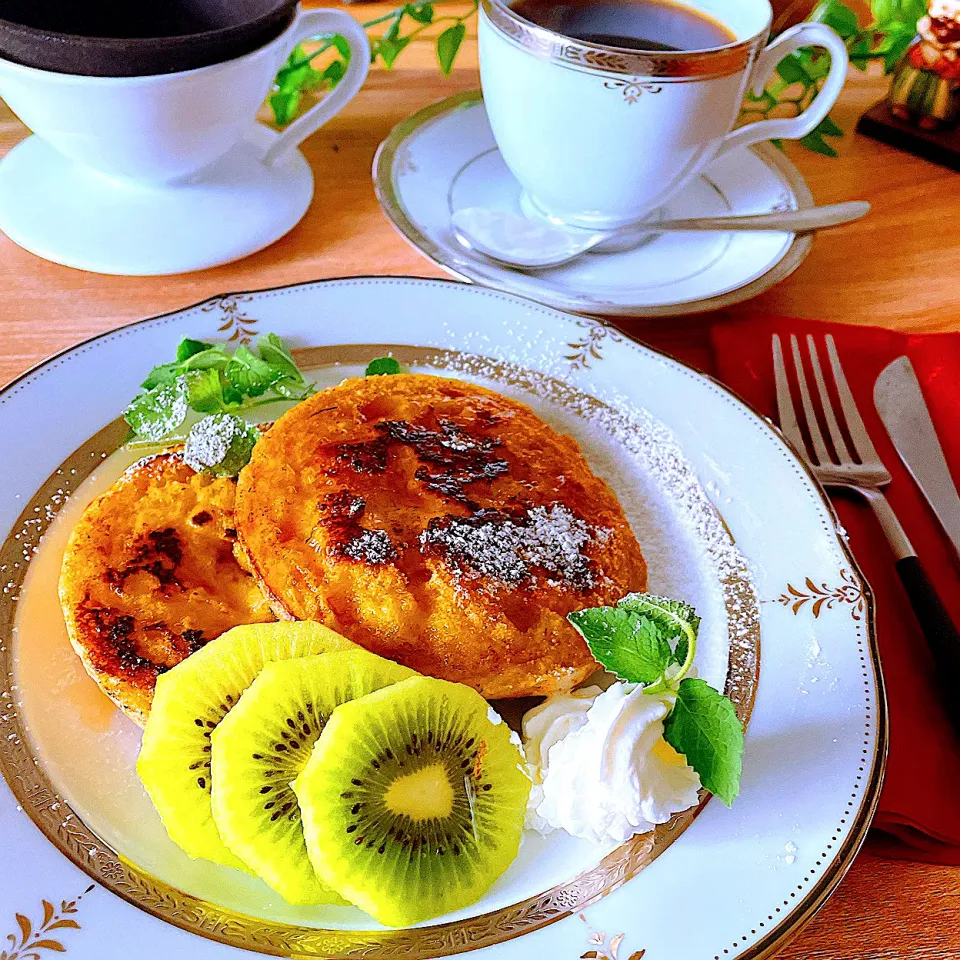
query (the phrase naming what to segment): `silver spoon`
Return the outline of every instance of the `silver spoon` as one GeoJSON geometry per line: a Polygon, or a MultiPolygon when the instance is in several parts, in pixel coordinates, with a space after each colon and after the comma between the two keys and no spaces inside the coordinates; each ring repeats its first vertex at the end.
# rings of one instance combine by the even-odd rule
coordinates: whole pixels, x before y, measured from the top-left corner
{"type": "Polygon", "coordinates": [[[539,269],[563,264],[606,242],[627,240],[655,233],[698,231],[728,232],[765,231],[800,233],[842,225],[866,216],[871,205],[862,200],[806,209],[754,215],[670,220],[630,226],[613,231],[596,231],[558,227],[538,222],[517,214],[478,207],[467,207],[454,211],[451,218],[457,240],[462,246],[507,266],[523,269],[539,269]]]}

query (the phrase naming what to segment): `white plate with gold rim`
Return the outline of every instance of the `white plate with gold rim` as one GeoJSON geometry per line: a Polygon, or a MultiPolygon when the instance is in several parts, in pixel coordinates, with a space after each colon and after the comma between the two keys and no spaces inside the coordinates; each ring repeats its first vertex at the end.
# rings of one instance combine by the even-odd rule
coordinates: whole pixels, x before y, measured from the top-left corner
{"type": "Polygon", "coordinates": [[[237,947],[286,956],[431,958],[474,950],[486,958],[701,960],[768,956],[802,925],[834,889],[860,846],[877,799],[885,752],[885,708],[875,649],[871,599],[820,490],[773,427],[716,383],[592,320],[566,315],[508,295],[447,282],[394,278],[354,278],[227,296],[104,334],[44,362],[0,392],[0,427],[7,447],[0,468],[0,530],[9,531],[0,554],[0,761],[8,786],[0,789],[0,929],[9,957],[126,958],[135,947],[143,958],[231,956],[237,947]],[[713,800],[612,851],[560,836],[526,837],[517,861],[478,905],[408,930],[386,931],[354,908],[292,908],[252,877],[187,858],[167,839],[134,774],[140,731],[101,695],[69,648],[56,602],[56,575],[69,524],[92,496],[122,470],[123,455],[112,456],[125,432],[116,417],[151,364],[171,357],[181,337],[244,340],[269,330],[284,336],[319,383],[333,384],[389,350],[410,367],[477,380],[530,403],[543,417],[578,439],[593,466],[617,491],[650,563],[651,586],[693,600],[704,618],[697,664],[702,676],[725,688],[748,723],[742,793],[731,810],[713,800]]]}
{"type": "MultiPolygon", "coordinates": [[[[559,309],[612,316],[672,316],[727,307],[762,293],[791,274],[811,250],[812,236],[787,233],[674,233],[655,236],[641,246],[621,252],[592,252],[560,266],[531,272],[510,268],[461,247],[454,234],[450,215],[459,208],[478,207],[525,215],[521,187],[507,168],[494,141],[480,92],[471,90],[430,105],[398,124],[380,147],[374,161],[373,178],[380,205],[399,232],[423,254],[456,277],[527,297],[559,309]]],[[[665,219],[755,214],[809,208],[814,200],[800,173],[781,151],[766,144],[738,150],[714,162],[704,173],[667,202],[661,210],[665,219]]]]}

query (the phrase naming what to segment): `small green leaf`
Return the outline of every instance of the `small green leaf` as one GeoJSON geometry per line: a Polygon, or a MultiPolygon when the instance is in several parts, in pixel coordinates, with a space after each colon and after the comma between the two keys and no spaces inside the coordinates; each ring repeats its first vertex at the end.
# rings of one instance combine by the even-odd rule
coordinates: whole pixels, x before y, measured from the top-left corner
{"type": "Polygon", "coordinates": [[[375,359],[368,364],[365,371],[365,376],[393,375],[401,372],[400,364],[392,357],[384,357],[375,359]]]}
{"type": "Polygon", "coordinates": [[[274,93],[269,97],[269,101],[276,125],[282,127],[290,123],[296,116],[300,104],[301,94],[299,90],[294,89],[289,91],[274,93]]]}
{"type": "Polygon", "coordinates": [[[738,795],[742,769],[743,731],[732,702],[700,679],[686,678],[679,685],[675,706],[664,724],[664,737],[698,774],[704,787],[729,806],[738,795]]]}
{"type": "Polygon", "coordinates": [[[788,83],[802,82],[807,79],[807,74],[799,57],[792,55],[784,58],[778,65],[776,69],[781,78],[788,83]]]}
{"type": "Polygon", "coordinates": [[[457,23],[443,31],[437,38],[437,56],[442,72],[446,75],[450,75],[456,57],[466,33],[466,26],[462,23],[457,23]]]}
{"type": "Polygon", "coordinates": [[[280,370],[255,355],[246,346],[239,346],[224,371],[229,383],[244,395],[255,397],[262,395],[277,380],[283,375],[280,370]]]}
{"type": "Polygon", "coordinates": [[[218,477],[235,476],[248,463],[260,434],[255,426],[232,414],[215,414],[198,421],[190,430],[184,446],[183,457],[185,462],[197,472],[206,472],[218,477]]]}
{"type": "Polygon", "coordinates": [[[341,59],[332,61],[323,72],[324,81],[328,83],[331,88],[335,87],[345,75],[346,69],[346,62],[341,59]]]}
{"type": "Polygon", "coordinates": [[[685,662],[687,658],[689,650],[689,639],[685,636],[681,636],[678,641],[675,649],[673,653],[673,662],[678,665],[682,666],[685,662]]]}
{"type": "Polygon", "coordinates": [[[124,417],[136,435],[148,440],[158,441],[184,423],[188,413],[186,378],[181,376],[174,383],[157,387],[138,395],[128,406],[124,412],[124,417]]]}
{"type": "Polygon", "coordinates": [[[623,681],[651,685],[660,679],[672,659],[673,654],[670,646],[653,621],[620,607],[597,607],[574,612],[568,615],[568,620],[583,636],[596,660],[623,681]]]}
{"type": "Polygon", "coordinates": [[[182,365],[178,362],[174,362],[160,365],[153,367],[148,375],[141,385],[142,389],[149,390],[159,386],[173,384],[182,373],[182,365]]]}
{"type": "Polygon", "coordinates": [[[618,602],[617,606],[645,616],[654,621],[667,639],[671,639],[690,634],[696,638],[701,621],[691,604],[647,593],[633,593],[626,596],[618,602]]]}
{"type": "Polygon", "coordinates": [[[213,413],[219,411],[223,405],[223,392],[219,372],[213,368],[201,371],[193,371],[186,375],[187,393],[187,401],[190,408],[201,413],[213,413]]]}
{"type": "Polygon", "coordinates": [[[213,349],[213,345],[188,338],[184,338],[178,346],[176,356],[177,362],[182,362],[199,353],[213,349]]]}
{"type": "Polygon", "coordinates": [[[816,6],[809,19],[821,22],[833,28],[844,40],[859,33],[859,20],[855,11],[841,0],[825,0],[816,6]]]}
{"type": "Polygon", "coordinates": [[[219,370],[225,368],[231,356],[218,347],[192,356],[182,363],[182,370],[187,371],[214,369],[219,370]]]}
{"type": "Polygon", "coordinates": [[[269,364],[282,372],[285,376],[302,382],[302,375],[282,339],[272,332],[258,338],[257,345],[261,358],[269,364]]]}
{"type": "Polygon", "coordinates": [[[351,55],[351,49],[347,40],[341,34],[335,34],[330,38],[332,43],[335,48],[346,62],[349,63],[351,55]]]}
{"type": "Polygon", "coordinates": [[[842,128],[840,128],[830,116],[826,116],[817,129],[825,136],[832,136],[839,137],[844,135],[842,128]]]}
{"type": "Polygon", "coordinates": [[[434,8],[432,4],[428,2],[426,3],[408,3],[405,7],[405,13],[418,23],[424,24],[428,24],[432,23],[434,16],[434,8]]]}
{"type": "Polygon", "coordinates": [[[398,37],[389,37],[385,36],[378,41],[375,45],[375,51],[383,61],[385,66],[389,69],[393,68],[394,63],[401,52],[410,42],[408,38],[398,37]]]}

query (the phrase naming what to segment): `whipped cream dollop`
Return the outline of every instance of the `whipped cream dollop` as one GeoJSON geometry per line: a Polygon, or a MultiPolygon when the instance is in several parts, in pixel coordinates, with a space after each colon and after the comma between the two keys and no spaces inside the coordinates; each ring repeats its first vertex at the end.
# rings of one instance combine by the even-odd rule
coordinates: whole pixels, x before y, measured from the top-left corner
{"type": "Polygon", "coordinates": [[[645,694],[638,685],[616,682],[605,691],[593,687],[549,698],[523,718],[524,749],[533,782],[526,825],[544,835],[557,828],[598,844],[621,843],[636,833],[647,832],[676,813],[698,804],[699,776],[663,738],[663,722],[673,706],[673,694],[645,694]]]}

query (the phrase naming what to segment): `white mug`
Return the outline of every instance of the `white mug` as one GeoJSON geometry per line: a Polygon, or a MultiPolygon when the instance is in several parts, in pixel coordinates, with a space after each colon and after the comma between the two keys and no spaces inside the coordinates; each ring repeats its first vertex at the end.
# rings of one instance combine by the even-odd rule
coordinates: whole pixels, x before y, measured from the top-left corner
{"type": "Polygon", "coordinates": [[[340,10],[320,9],[299,13],[289,27],[274,40],[246,55],[206,67],[174,73],[126,77],[81,76],[36,69],[0,59],[0,95],[30,130],[61,154],[112,179],[161,184],[185,178],[209,166],[230,151],[249,130],[278,70],[298,42],[317,34],[343,34],[351,48],[349,68],[336,88],[289,126],[272,142],[263,159],[270,165],[338,113],[360,89],[369,69],[370,51],[365,31],[353,17],[340,10]]]}
{"type": "Polygon", "coordinates": [[[834,104],[846,79],[847,51],[841,38],[823,23],[807,22],[790,29],[766,47],[773,15],[769,0],[683,0],[688,7],[706,14],[730,30],[736,39],[726,46],[700,51],[647,52],[597,45],[569,38],[523,19],[502,0],[481,0],[479,39],[481,82],[487,115],[500,152],[534,208],[556,221],[603,230],[636,222],[652,212],[724,153],[771,138],[801,138],[819,125],[834,104]],[[779,62],[790,53],[806,46],[821,46],[831,54],[831,69],[814,104],[797,118],[763,120],[734,130],[747,89],[760,94],[779,62]]]}

